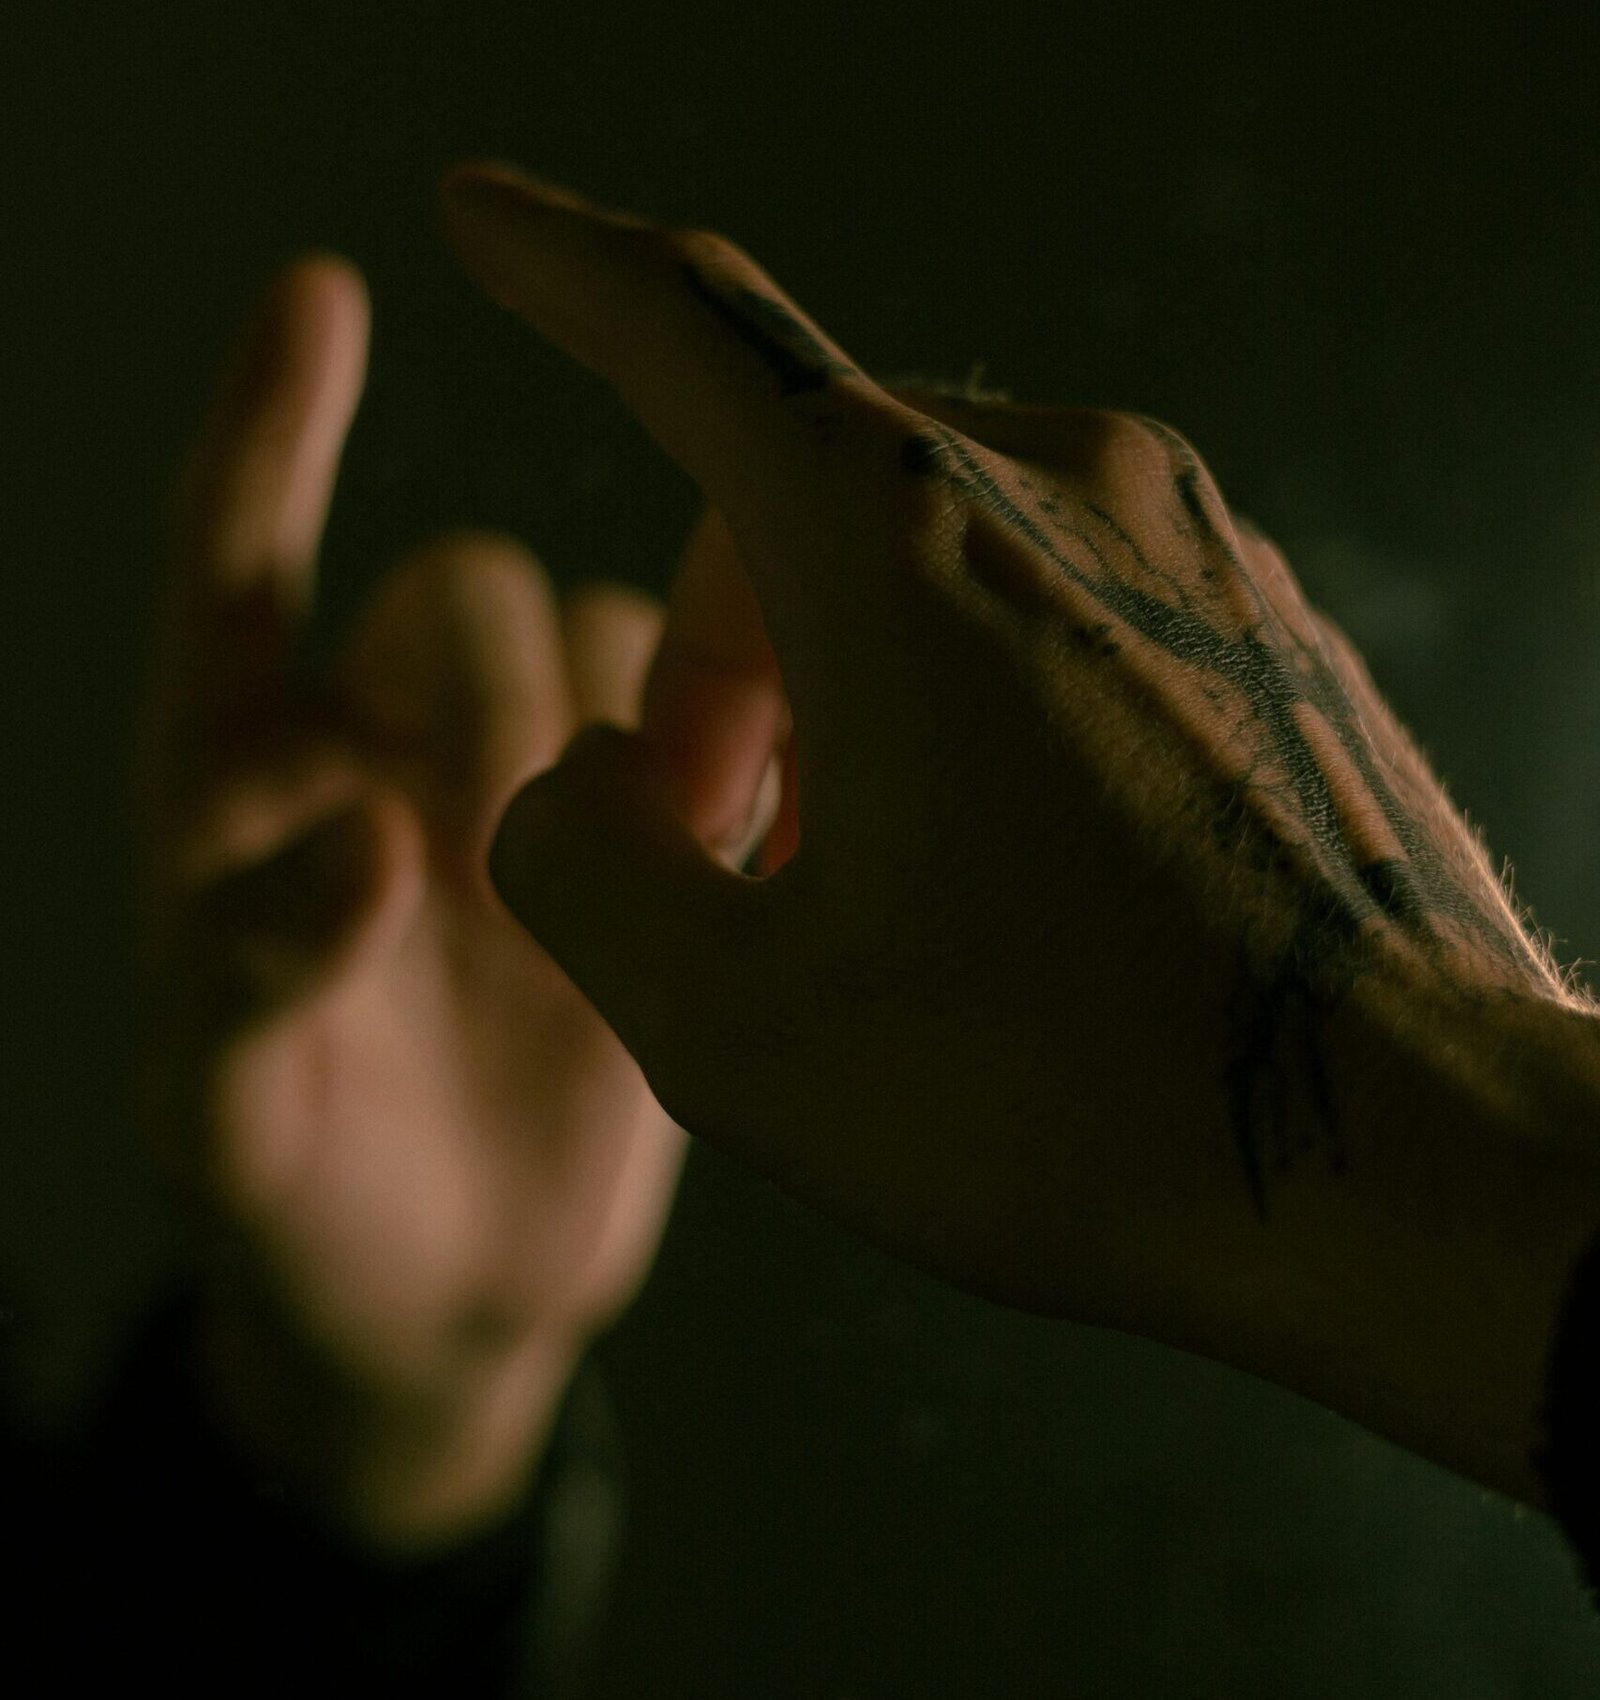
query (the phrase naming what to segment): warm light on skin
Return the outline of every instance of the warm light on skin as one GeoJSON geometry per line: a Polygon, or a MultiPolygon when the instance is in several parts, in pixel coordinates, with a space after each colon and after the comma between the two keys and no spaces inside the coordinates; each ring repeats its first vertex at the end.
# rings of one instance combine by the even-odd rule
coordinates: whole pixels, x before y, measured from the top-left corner
{"type": "MultiPolygon", "coordinates": [[[[488,856],[510,802],[589,723],[634,727],[667,612],[642,591],[601,581],[561,596],[527,547],[499,533],[459,530],[420,543],[377,585],[325,680],[296,683],[290,661],[317,594],[317,555],[342,449],[364,382],[370,309],[363,280],[347,260],[310,255],[276,278],[231,364],[181,477],[133,773],[145,1030],[134,1093],[139,1122],[206,1219],[219,1258],[202,1275],[208,1362],[218,1416],[249,1451],[370,1544],[420,1549],[452,1539],[505,1504],[529,1476],[581,1352],[632,1298],[655,1256],[686,1144],[615,1034],[507,910],[489,876],[488,856]],[[499,1317],[463,1357],[463,1320],[499,1317]]],[[[723,777],[717,807],[744,816],[771,796],[769,743],[750,769],[723,777]]],[[[713,700],[678,724],[689,760],[719,731],[713,700]]]]}

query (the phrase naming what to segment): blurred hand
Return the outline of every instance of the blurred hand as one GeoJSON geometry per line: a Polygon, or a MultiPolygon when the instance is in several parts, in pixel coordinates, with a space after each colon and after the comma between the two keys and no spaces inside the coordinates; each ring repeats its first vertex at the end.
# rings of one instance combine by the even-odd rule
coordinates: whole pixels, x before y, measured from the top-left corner
{"type": "Polygon", "coordinates": [[[1090,409],[989,405],[879,387],[734,244],[707,232],[665,230],[490,164],[458,168],[443,183],[444,228],[467,268],[493,298],[602,377],[708,498],[700,550],[681,576],[648,686],[642,733],[593,727],[512,802],[491,860],[506,901],[609,1019],[675,1118],[891,1251],[1002,1302],[1189,1341],[1206,1329],[1160,1311],[1272,1287],[1258,1252],[1268,1215],[1347,1163],[1342,1063],[1469,1000],[1572,1002],[1565,980],[1524,927],[1486,855],[1337,629],[1309,605],[1277,549],[1233,515],[1194,449],[1156,420],[1090,409]],[[759,880],[717,866],[695,842],[704,772],[670,735],[673,721],[719,669],[755,681],[794,715],[786,793],[759,880]]]}
{"type": "MultiPolygon", "coordinates": [[[[537,562],[509,538],[464,533],[430,542],[382,582],[327,681],[297,684],[290,666],[313,599],[316,555],[344,438],[363,388],[369,313],[360,275],[325,257],[293,265],[275,281],[185,468],[133,776],[145,1032],[137,1089],[139,1117],[199,1207],[211,1242],[209,1352],[220,1404],[243,1437],[372,1536],[408,1540],[470,1520],[520,1483],[583,1345],[629,1301],[655,1253],[685,1140],[590,1002],[504,908],[487,875],[488,850],[507,801],[590,719],[632,726],[663,611],[645,594],[591,586],[559,603],[537,562]]],[[[770,727],[763,750],[731,752],[743,778],[712,799],[744,826],[774,747],[770,727]]],[[[717,729],[690,712],[678,721],[684,749],[715,745],[717,729]]]]}

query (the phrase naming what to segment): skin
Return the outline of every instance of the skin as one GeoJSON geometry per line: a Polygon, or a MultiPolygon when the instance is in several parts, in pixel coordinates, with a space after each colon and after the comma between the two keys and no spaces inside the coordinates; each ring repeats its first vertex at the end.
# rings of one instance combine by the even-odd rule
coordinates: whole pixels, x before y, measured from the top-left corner
{"type": "Polygon", "coordinates": [[[1600,1019],[1594,999],[1554,960],[1343,634],[1306,600],[1279,550],[1230,510],[1197,452],[1169,426],[1136,415],[884,389],[734,244],[710,231],[663,229],[493,162],[473,162],[441,184],[446,237],[486,293],[605,380],[706,496],[700,547],[676,583],[637,729],[595,726],[509,804],[489,864],[508,905],[606,1016],[674,1117],[885,1249],[997,1302],[1149,1335],[1288,1385],[1453,1469],[1537,1505],[1544,1360],[1569,1273],[1600,1224],[1600,1019]],[[710,678],[744,680],[751,725],[788,724],[784,796],[756,878],[718,867],[693,841],[702,797],[728,770],[675,738],[672,724],[710,678]]]}
{"type": "MultiPolygon", "coordinates": [[[[559,598],[537,560],[510,537],[467,531],[427,542],[382,580],[327,679],[301,678],[294,656],[315,595],[316,559],[341,451],[364,381],[369,312],[363,280],[345,261],[313,255],[278,276],[235,354],[177,488],[132,777],[144,1035],[134,1095],[137,1116],[192,1206],[203,1255],[200,1374],[221,1421],[249,1453],[354,1537],[388,1553],[421,1552],[462,1536],[513,1501],[529,1477],[577,1360],[643,1281],[666,1217],[686,1142],[626,1051],[577,988],[507,911],[487,876],[487,854],[506,803],[588,721],[633,725],[665,610],[642,592],[602,583],[559,598]]],[[[707,850],[734,867],[750,848],[719,832],[776,803],[771,737],[731,748],[742,779],[708,795],[707,850]]],[[[712,694],[674,717],[679,748],[725,755],[712,694]]]]}

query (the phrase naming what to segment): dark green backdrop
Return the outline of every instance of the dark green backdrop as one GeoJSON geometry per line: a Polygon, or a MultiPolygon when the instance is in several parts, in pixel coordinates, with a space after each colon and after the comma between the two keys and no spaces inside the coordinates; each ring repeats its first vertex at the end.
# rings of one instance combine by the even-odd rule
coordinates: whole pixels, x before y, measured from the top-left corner
{"type": "MultiPolygon", "coordinates": [[[[601,573],[662,590],[694,497],[606,393],[472,293],[433,235],[430,180],[459,154],[496,153],[663,220],[717,226],[743,243],[869,368],[984,375],[1020,396],[1137,408],[1178,425],[1346,627],[1568,956],[1600,953],[1600,278],[1600,10],[1591,5],[1315,6],[777,3],[360,5],[341,0],[135,5],[8,0],[0,24],[8,231],[0,282],[5,416],[4,1055],[0,1254],[24,1385],[49,1410],[81,1402],[172,1255],[173,1231],[118,1108],[130,1037],[121,780],[157,502],[229,335],[270,268],[303,246],[336,247],[364,267],[376,301],[372,371],[326,553],[326,641],[400,547],[460,521],[507,526],[534,544],[562,584],[601,573]]],[[[603,1351],[631,1446],[633,1529],[600,1689],[602,1696],[1077,1697],[1574,1697],[1600,1688],[1600,1641],[1552,1528],[1284,1393],[1144,1342],[1007,1315],[890,1264],[706,1151],[695,1152],[655,1281],[603,1351]]]]}

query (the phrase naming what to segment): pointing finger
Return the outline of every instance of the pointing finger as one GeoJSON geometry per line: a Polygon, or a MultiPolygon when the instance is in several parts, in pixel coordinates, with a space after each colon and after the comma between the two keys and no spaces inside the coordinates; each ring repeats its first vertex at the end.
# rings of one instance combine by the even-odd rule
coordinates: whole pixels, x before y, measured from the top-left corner
{"type": "Polygon", "coordinates": [[[782,710],[774,669],[767,658],[772,684],[752,669],[688,662],[672,672],[665,714],[660,703],[661,647],[667,612],[651,597],[622,586],[586,586],[569,596],[565,608],[568,654],[581,723],[604,719],[632,731],[640,725],[641,711],[651,714],[649,692],[655,690],[657,734],[667,729],[666,766],[677,781],[687,779],[694,806],[684,810],[684,821],[702,842],[742,862],[755,837],[764,835],[776,806],[777,774],[772,753],[774,718],[782,710]]]}
{"type": "Polygon", "coordinates": [[[492,297],[611,384],[644,426],[699,485],[739,539],[781,662],[804,660],[806,634],[832,627],[861,586],[862,481],[897,477],[901,421],[909,412],[886,394],[736,245],[708,232],[669,230],[608,210],[499,165],[455,167],[440,184],[445,231],[469,271],[492,297]]]}
{"type": "Polygon", "coordinates": [[[216,760],[244,747],[239,732],[284,683],[296,636],[312,600],[314,568],[342,447],[364,382],[368,313],[365,285],[351,266],[333,257],[315,257],[291,265],[273,281],[237,348],[179,480],[146,695],[141,759],[136,765],[145,801],[177,782],[211,784],[216,760]]]}

